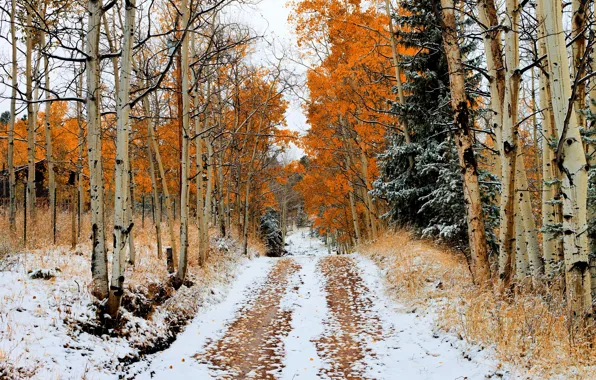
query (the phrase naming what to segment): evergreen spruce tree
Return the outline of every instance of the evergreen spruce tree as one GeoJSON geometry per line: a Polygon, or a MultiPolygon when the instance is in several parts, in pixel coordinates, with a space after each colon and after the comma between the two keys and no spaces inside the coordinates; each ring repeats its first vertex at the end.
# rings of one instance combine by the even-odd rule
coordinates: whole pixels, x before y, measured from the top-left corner
{"type": "Polygon", "coordinates": [[[283,242],[282,233],[279,220],[279,212],[272,208],[268,207],[265,211],[260,220],[260,231],[268,250],[267,255],[271,257],[281,257],[286,253],[284,249],[283,242]]]}
{"type": "MultiPolygon", "coordinates": [[[[385,216],[398,224],[411,226],[424,236],[434,237],[463,246],[467,244],[466,213],[457,153],[450,130],[453,118],[449,102],[449,76],[447,63],[442,48],[442,38],[437,16],[431,2],[424,0],[406,0],[401,2],[402,13],[393,16],[396,24],[401,26],[396,33],[399,44],[418,53],[411,55],[401,55],[400,66],[406,78],[404,85],[405,103],[391,102],[391,110],[401,122],[407,124],[411,133],[411,144],[406,144],[402,134],[392,134],[388,136],[388,149],[379,156],[381,175],[374,184],[373,195],[387,200],[391,208],[385,216]],[[414,156],[415,167],[409,168],[409,156],[414,156]]],[[[467,85],[475,88],[480,78],[471,76],[467,85]]],[[[468,42],[461,46],[464,54],[470,51],[474,45],[468,42]]]]}

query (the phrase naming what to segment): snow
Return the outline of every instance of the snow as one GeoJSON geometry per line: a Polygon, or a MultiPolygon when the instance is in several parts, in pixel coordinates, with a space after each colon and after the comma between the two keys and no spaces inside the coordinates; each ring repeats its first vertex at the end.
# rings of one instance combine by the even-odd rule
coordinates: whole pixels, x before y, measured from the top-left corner
{"type": "MultiPolygon", "coordinates": [[[[61,373],[68,373],[74,378],[84,376],[95,363],[112,360],[129,353],[118,339],[105,341],[98,337],[91,337],[86,334],[76,338],[72,337],[64,323],[65,318],[85,318],[89,314],[88,305],[92,302],[87,289],[79,284],[86,284],[85,279],[76,276],[72,277],[61,276],[59,272],[55,278],[48,280],[30,278],[20,264],[14,272],[2,272],[0,279],[0,297],[2,304],[0,311],[0,352],[5,353],[8,365],[18,371],[19,376],[32,376],[41,379],[52,378],[61,373]]],[[[83,260],[78,256],[72,256],[73,266],[80,265],[83,260]]],[[[49,260],[51,255],[57,255],[57,252],[49,252],[45,260],[49,260]]]]}
{"type": "Polygon", "coordinates": [[[136,379],[165,379],[169,378],[180,379],[188,378],[205,379],[212,378],[207,366],[199,363],[192,358],[209,340],[216,340],[224,334],[226,322],[233,320],[239,307],[244,304],[246,295],[253,289],[258,288],[268,273],[273,264],[273,259],[267,258],[256,258],[240,269],[237,279],[229,290],[224,301],[203,309],[193,320],[186,329],[168,349],[160,353],[148,357],[142,362],[132,368],[133,372],[143,370],[136,379]]]}
{"type": "MultiPolygon", "coordinates": [[[[240,246],[229,241],[214,242],[221,248],[225,245],[226,251],[217,265],[217,273],[207,281],[200,282],[191,289],[183,287],[171,298],[155,310],[151,319],[147,320],[123,311],[128,321],[126,326],[131,336],[119,338],[93,335],[80,330],[81,325],[95,320],[94,300],[89,291],[89,285],[91,280],[89,258],[78,251],[74,252],[64,247],[45,251],[41,250],[10,258],[11,263],[5,271],[0,272],[0,378],[22,378],[45,379],[53,378],[76,379],[113,379],[116,373],[123,374],[121,361],[137,357],[138,347],[169,337],[168,322],[174,312],[178,315],[194,308],[220,302],[225,298],[235,267],[250,261],[242,257],[240,246]],[[34,278],[38,274],[50,274],[54,276],[48,279],[34,278]]],[[[149,272],[143,272],[144,280],[151,282],[160,280],[159,276],[149,272]]],[[[140,263],[144,260],[143,255],[139,255],[140,263]]]]}
{"type": "Polygon", "coordinates": [[[310,236],[308,229],[298,229],[297,231],[287,236],[286,241],[289,247],[288,250],[292,256],[313,256],[317,257],[327,255],[328,253],[328,249],[321,240],[310,236]]]}
{"type": "Polygon", "coordinates": [[[355,254],[356,259],[364,281],[369,289],[376,289],[376,300],[374,307],[384,326],[384,331],[393,331],[384,339],[369,344],[376,356],[367,360],[370,366],[369,375],[381,379],[485,379],[495,373],[500,366],[498,362],[490,358],[490,350],[482,351],[477,347],[468,347],[453,336],[435,329],[435,313],[431,310],[406,310],[404,306],[396,304],[386,296],[378,268],[372,260],[355,254]]]}
{"type": "MultiPolygon", "coordinates": [[[[323,360],[318,356],[316,347],[313,340],[324,332],[323,323],[327,317],[328,313],[325,295],[322,288],[323,284],[319,273],[316,269],[316,260],[306,257],[296,259],[302,267],[299,276],[304,284],[299,289],[297,293],[292,292],[286,295],[283,303],[293,306],[294,313],[291,325],[292,329],[284,342],[286,354],[283,364],[285,365],[281,378],[290,380],[310,378],[317,378],[316,373],[324,364],[323,360]]],[[[304,239],[295,234],[290,241],[304,243],[304,239]]],[[[291,245],[293,253],[297,246],[291,245]]],[[[326,253],[326,248],[322,245],[326,253]]]]}
{"type": "MultiPolygon", "coordinates": [[[[383,294],[384,285],[378,269],[372,261],[359,255],[353,254],[360,273],[374,300],[374,313],[380,318],[384,331],[389,333],[381,341],[363,341],[367,353],[364,362],[367,369],[366,375],[378,379],[454,379],[458,378],[483,379],[495,373],[500,363],[491,359],[489,350],[474,353],[478,348],[466,346],[455,337],[443,332],[435,331],[434,315],[432,311],[413,313],[396,304],[383,294]]],[[[288,236],[288,251],[301,267],[297,275],[299,287],[291,289],[297,282],[293,279],[281,302],[281,309],[292,310],[291,332],[282,340],[285,351],[282,373],[277,376],[284,380],[304,380],[320,378],[319,370],[330,365],[324,358],[320,357],[314,341],[325,332],[325,322],[330,317],[325,297],[323,275],[317,268],[318,261],[327,254],[327,249],[321,241],[308,235],[308,231],[300,230],[288,236]]],[[[201,351],[208,341],[215,340],[224,335],[227,326],[246,302],[245,296],[250,290],[258,287],[272,265],[273,259],[257,258],[241,274],[224,302],[197,316],[190,326],[169,349],[150,358],[151,365],[137,378],[142,379],[194,378],[199,379],[215,378],[226,373],[211,371],[207,365],[199,363],[191,357],[201,351]]]]}
{"type": "MultiPolygon", "coordinates": [[[[117,366],[118,360],[135,354],[130,342],[123,338],[100,337],[75,331],[64,323],[65,317],[90,320],[92,299],[87,290],[88,278],[53,270],[57,260],[40,260],[53,265],[47,268],[55,277],[48,279],[33,279],[22,270],[2,272],[0,279],[0,378],[3,359],[15,368],[22,368],[19,377],[112,379],[116,376],[139,379],[210,379],[227,375],[196,360],[194,356],[204,350],[208,343],[219,340],[248,303],[250,296],[261,287],[278,258],[241,259],[233,269],[227,268],[236,274],[232,282],[221,281],[205,286],[197,303],[201,306],[193,319],[166,350],[148,356],[128,367],[117,366]]],[[[373,306],[366,313],[382,326],[382,339],[353,336],[363,348],[364,360],[353,365],[364,369],[366,376],[377,379],[483,379],[496,375],[502,376],[501,366],[489,349],[470,346],[453,335],[436,329],[436,314],[433,309],[413,309],[396,303],[386,293],[381,271],[371,260],[358,254],[349,255],[354,262],[373,306]]],[[[329,332],[332,316],[326,301],[325,278],[318,265],[328,254],[327,247],[319,240],[309,236],[308,230],[298,230],[287,237],[289,257],[302,267],[289,280],[281,300],[280,309],[291,311],[291,329],[277,347],[283,350],[282,370],[274,375],[282,380],[303,380],[325,378],[320,370],[333,364],[317,350],[316,341],[329,332]]],[[[132,318],[139,330],[150,330],[168,316],[165,308],[151,321],[132,318]]],[[[86,258],[70,254],[70,268],[89,265],[86,258]]],[[[65,252],[47,254],[63,257],[65,252]]]]}

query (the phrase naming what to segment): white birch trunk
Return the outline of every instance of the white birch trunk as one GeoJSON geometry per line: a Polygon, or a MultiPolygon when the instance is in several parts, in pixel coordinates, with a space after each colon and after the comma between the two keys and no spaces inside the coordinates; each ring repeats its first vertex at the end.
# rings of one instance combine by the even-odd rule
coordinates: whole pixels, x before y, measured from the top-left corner
{"type": "MultiPolygon", "coordinates": [[[[129,226],[133,226],[134,222],[133,217],[134,219],[134,178],[132,168],[132,160],[129,151],[129,157],[128,161],[127,174],[129,177],[129,187],[127,193],[128,198],[127,202],[128,208],[127,206],[126,216],[129,226]]],[[[132,228],[128,234],[128,263],[134,266],[136,261],[136,251],[134,241],[134,234],[132,228]]]]}
{"type": "MultiPolygon", "coordinates": [[[[189,155],[190,123],[189,117],[190,109],[189,80],[189,41],[188,34],[185,34],[182,39],[181,52],[181,65],[180,69],[182,78],[182,152],[180,198],[180,252],[178,266],[178,270],[176,274],[177,286],[181,286],[185,278],[187,269],[189,244],[188,239],[189,205],[189,175],[190,159],[189,155]]],[[[188,0],[182,0],[181,6],[182,16],[182,24],[185,28],[189,28],[190,13],[188,0]]]]}
{"type": "Polygon", "coordinates": [[[516,243],[515,262],[513,271],[515,274],[516,280],[520,282],[529,274],[529,267],[525,233],[523,215],[520,209],[521,204],[519,201],[515,203],[515,221],[516,243]]]}
{"type": "MultiPolygon", "coordinates": [[[[49,204],[51,215],[51,225],[55,227],[57,223],[56,218],[56,209],[54,206],[56,199],[56,187],[54,167],[53,151],[51,131],[51,102],[49,64],[49,60],[47,56],[44,56],[44,62],[45,92],[46,100],[44,116],[44,124],[46,155],[46,159],[48,167],[48,180],[49,200],[49,204]]],[[[42,32],[41,45],[45,46],[45,33],[42,32]]],[[[56,237],[54,232],[53,243],[56,244],[56,237]]]]}
{"type": "MultiPolygon", "coordinates": [[[[582,68],[586,49],[586,22],[589,0],[572,0],[571,37],[574,41],[572,44],[572,76],[581,78],[585,73],[585,68],[582,68]]],[[[576,96],[574,100],[574,109],[580,128],[584,128],[586,124],[586,120],[583,111],[585,107],[586,93],[586,87],[585,82],[577,84],[576,92],[576,96]]]]}
{"type": "MultiPolygon", "coordinates": [[[[542,147],[543,175],[542,210],[542,223],[543,227],[558,225],[562,223],[561,212],[560,204],[554,203],[559,198],[559,180],[560,176],[555,158],[555,152],[551,144],[555,144],[558,140],[555,126],[555,122],[552,105],[550,84],[547,76],[542,71],[539,78],[540,94],[540,108],[543,110],[542,115],[542,147]]],[[[543,252],[545,267],[545,272],[548,278],[552,278],[560,268],[560,264],[563,260],[563,252],[562,241],[552,232],[545,231],[543,234],[543,252]]],[[[539,52],[541,56],[546,54],[546,49],[544,24],[541,24],[538,30],[538,36],[540,40],[539,52]]],[[[538,16],[542,14],[542,5],[539,1],[537,12],[538,16]]],[[[548,71],[548,61],[545,61],[545,67],[548,71]]]]}
{"type": "Polygon", "coordinates": [[[516,172],[516,179],[519,208],[517,212],[521,213],[523,224],[522,229],[524,233],[524,256],[528,263],[528,271],[536,278],[543,273],[543,263],[540,254],[540,249],[538,241],[538,235],[531,200],[531,196],[527,177],[525,167],[523,152],[519,152],[517,157],[516,172]]]}
{"type": "Polygon", "coordinates": [[[101,136],[100,108],[101,100],[99,52],[100,27],[102,8],[101,0],[88,0],[88,25],[86,46],[87,60],[86,70],[87,74],[87,138],[90,184],[91,215],[92,233],[92,255],[91,266],[93,281],[92,292],[95,297],[101,300],[107,298],[109,285],[108,280],[105,240],[104,199],[101,136]]]}
{"type": "MultiPolygon", "coordinates": [[[[389,27],[391,47],[393,64],[395,68],[395,75],[396,83],[398,91],[398,100],[401,105],[405,104],[405,100],[403,92],[403,86],[401,78],[401,71],[400,69],[395,38],[395,34],[391,9],[390,0],[385,0],[385,8],[387,16],[389,20],[389,27]]],[[[411,144],[411,138],[409,128],[406,122],[402,122],[402,126],[404,133],[404,137],[406,144],[411,144]]],[[[408,157],[410,168],[411,170],[414,166],[414,159],[411,155],[408,157]]]]}
{"type": "MultiPolygon", "coordinates": [[[[151,134],[148,133],[147,145],[148,153],[150,177],[152,186],[152,201],[154,216],[154,223],[156,231],[157,255],[161,260],[163,252],[161,234],[161,209],[159,206],[159,201],[158,186],[155,173],[155,168],[151,138],[151,134]]],[[[148,98],[143,99],[143,104],[147,120],[147,128],[152,130],[153,126],[150,116],[150,111],[148,98]]]]}
{"type": "Polygon", "coordinates": [[[8,154],[9,190],[9,224],[11,232],[15,233],[16,227],[16,182],[14,164],[14,136],[16,112],[17,80],[18,75],[17,56],[16,18],[16,0],[11,0],[11,22],[10,26],[11,36],[11,51],[12,55],[11,76],[11,84],[10,123],[8,134],[8,154]]]}
{"type": "Polygon", "coordinates": [[[517,8],[517,0],[507,0],[506,7],[507,11],[505,35],[505,77],[502,130],[500,152],[502,168],[501,179],[502,184],[501,203],[499,268],[499,277],[507,287],[512,275],[511,264],[517,260],[512,256],[516,251],[512,248],[520,245],[515,242],[514,234],[517,229],[515,222],[515,207],[517,150],[518,141],[517,136],[517,129],[515,125],[519,87],[519,76],[515,71],[519,63],[519,43],[518,34],[516,30],[518,17],[517,12],[512,11],[517,8]]]}
{"type": "MultiPolygon", "coordinates": [[[[354,196],[354,182],[352,179],[351,184],[352,188],[349,192],[349,198],[352,221],[356,238],[356,244],[361,244],[361,233],[359,224],[357,211],[354,196]]],[[[352,174],[351,173],[351,164],[350,153],[346,145],[346,162],[348,175],[352,174]]]]}
{"type": "MultiPolygon", "coordinates": [[[[204,211],[205,205],[205,200],[203,192],[204,183],[203,178],[203,137],[201,136],[202,130],[201,124],[199,116],[196,116],[195,123],[195,133],[197,137],[195,138],[196,150],[195,164],[196,172],[196,187],[197,191],[196,198],[197,221],[199,240],[199,265],[202,266],[205,264],[205,256],[207,245],[205,241],[204,224],[204,219],[205,215],[204,211]]],[[[198,93],[196,93],[194,105],[195,110],[199,108],[198,93]]]]}
{"type": "Polygon", "coordinates": [[[556,154],[557,162],[561,170],[562,180],[561,190],[563,201],[563,242],[566,273],[566,285],[568,300],[571,312],[577,316],[591,312],[591,278],[589,274],[587,227],[587,164],[576,113],[570,110],[571,86],[567,52],[565,46],[565,37],[563,28],[561,2],[540,0],[543,14],[538,16],[544,20],[546,39],[546,48],[549,60],[549,79],[551,87],[553,110],[556,128],[559,139],[556,154]]]}
{"type": "Polygon", "coordinates": [[[37,116],[33,102],[33,72],[32,61],[35,29],[33,27],[32,14],[36,14],[34,9],[26,9],[26,66],[25,68],[26,82],[27,118],[27,156],[28,164],[27,187],[27,207],[31,222],[34,222],[36,210],[35,209],[36,200],[35,187],[35,162],[36,138],[37,116]]]}
{"type": "Polygon", "coordinates": [[[157,167],[162,186],[162,190],[166,207],[165,208],[166,218],[168,222],[168,230],[170,238],[170,246],[172,249],[172,256],[176,261],[177,255],[177,247],[176,236],[174,232],[174,219],[171,198],[165,174],[165,170],[162,161],[158,143],[152,128],[148,132],[150,138],[157,167]]]}
{"type": "Polygon", "coordinates": [[[107,307],[107,311],[114,321],[117,317],[124,289],[124,275],[126,267],[126,250],[128,242],[129,234],[133,227],[129,222],[127,215],[130,206],[128,202],[129,194],[129,124],[130,104],[129,99],[132,68],[132,51],[134,39],[136,8],[136,0],[125,0],[125,17],[120,78],[116,108],[117,120],[116,154],[115,171],[114,225],[113,229],[114,245],[110,291],[107,307]]]}
{"type": "MultiPolygon", "coordinates": [[[[82,106],[81,102],[77,102],[76,106],[78,130],[77,139],[78,144],[77,155],[77,164],[76,168],[77,172],[77,177],[78,189],[77,193],[78,197],[77,218],[77,238],[79,238],[81,233],[81,215],[84,211],[85,200],[83,184],[83,152],[85,139],[83,123],[82,106]]],[[[83,79],[82,68],[79,74],[79,80],[77,89],[78,97],[82,97],[83,87],[83,79]]]]}
{"type": "Polygon", "coordinates": [[[373,241],[376,241],[378,235],[377,231],[377,227],[376,214],[373,201],[369,193],[368,172],[368,164],[366,155],[362,147],[360,155],[361,163],[361,173],[363,184],[363,195],[369,219],[371,231],[371,237],[373,241]]]}
{"type": "Polygon", "coordinates": [[[209,243],[209,225],[211,218],[212,199],[212,195],[214,184],[213,156],[213,148],[212,141],[206,140],[207,150],[207,180],[205,200],[204,211],[204,226],[203,230],[205,243],[207,248],[205,252],[205,259],[206,261],[209,255],[208,251],[209,243]]]}

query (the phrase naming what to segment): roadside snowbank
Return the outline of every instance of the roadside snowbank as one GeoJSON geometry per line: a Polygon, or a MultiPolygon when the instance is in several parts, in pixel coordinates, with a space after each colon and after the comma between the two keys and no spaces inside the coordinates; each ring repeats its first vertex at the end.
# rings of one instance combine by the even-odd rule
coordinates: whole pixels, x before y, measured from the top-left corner
{"type": "MultiPolygon", "coordinates": [[[[190,288],[183,286],[179,291],[164,295],[154,307],[147,311],[146,319],[123,309],[122,317],[127,321],[121,331],[112,336],[89,333],[96,321],[96,308],[88,287],[90,281],[89,258],[77,251],[73,252],[64,247],[45,252],[41,250],[13,257],[13,262],[6,271],[0,273],[0,378],[32,378],[37,379],[60,378],[70,379],[91,378],[112,378],[116,375],[126,375],[128,365],[137,361],[145,354],[161,350],[169,346],[199,309],[222,301],[227,293],[227,289],[234,278],[236,267],[249,261],[241,255],[241,247],[232,240],[213,241],[217,249],[213,250],[208,270],[193,269],[189,271],[189,279],[193,284],[190,288]],[[33,279],[28,271],[37,270],[54,275],[33,279]]],[[[151,287],[161,287],[168,281],[164,263],[160,263],[147,252],[138,252],[139,261],[134,271],[129,269],[127,295],[132,299],[145,297],[151,287]]],[[[132,312],[135,305],[129,305],[132,312]]]]}

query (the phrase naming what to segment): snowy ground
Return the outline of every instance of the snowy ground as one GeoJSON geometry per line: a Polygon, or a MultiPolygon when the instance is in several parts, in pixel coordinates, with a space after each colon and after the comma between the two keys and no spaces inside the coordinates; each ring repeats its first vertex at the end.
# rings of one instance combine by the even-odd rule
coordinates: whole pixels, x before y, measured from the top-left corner
{"type": "Polygon", "coordinates": [[[475,347],[467,347],[455,337],[435,330],[432,310],[419,314],[394,303],[385,296],[378,269],[372,261],[358,255],[342,256],[327,256],[327,248],[318,240],[309,237],[302,229],[288,237],[290,257],[283,259],[258,258],[244,266],[224,301],[200,312],[169,349],[146,358],[128,369],[127,375],[139,379],[224,379],[228,378],[253,379],[385,379],[482,379],[501,376],[498,363],[490,358],[490,354],[475,347]]]}
{"type": "MultiPolygon", "coordinates": [[[[155,308],[148,320],[123,310],[127,322],[123,330],[128,336],[117,338],[106,335],[100,336],[82,331],[81,327],[95,320],[94,300],[89,291],[90,276],[89,259],[83,253],[62,247],[46,251],[37,251],[12,257],[4,261],[0,273],[0,379],[20,379],[24,378],[45,379],[115,379],[117,373],[126,376],[126,363],[136,360],[143,351],[166,343],[176,335],[171,326],[183,323],[203,307],[224,301],[238,265],[244,262],[259,266],[260,261],[251,262],[242,255],[240,246],[231,241],[221,240],[213,242],[218,248],[212,261],[213,267],[208,276],[192,267],[188,274],[196,284],[190,288],[183,287],[155,308]],[[32,277],[29,270],[40,268],[53,277],[46,279],[32,277]]],[[[130,285],[142,288],[162,283],[167,276],[164,264],[149,256],[149,252],[139,252],[136,272],[127,272],[130,285]]]]}

